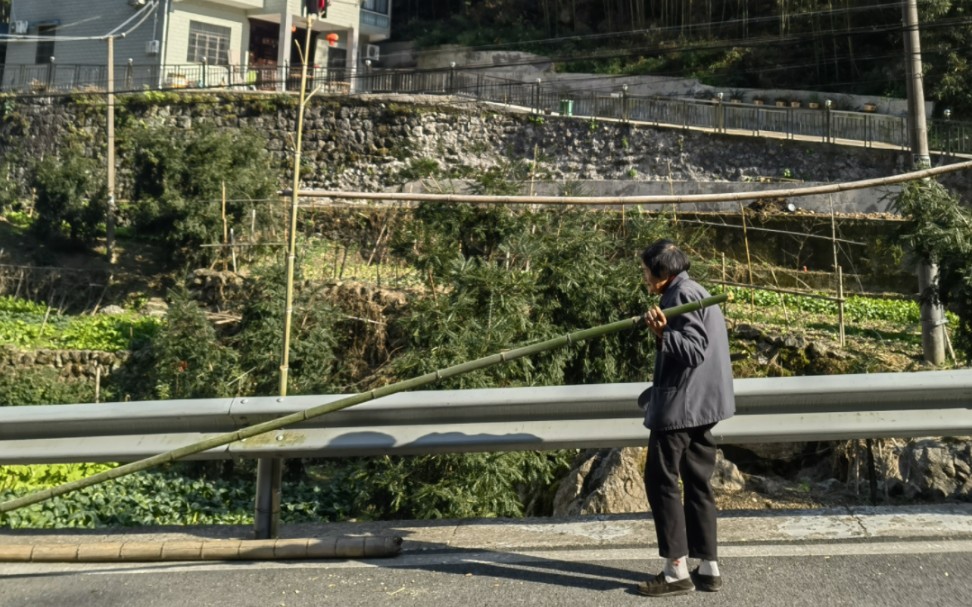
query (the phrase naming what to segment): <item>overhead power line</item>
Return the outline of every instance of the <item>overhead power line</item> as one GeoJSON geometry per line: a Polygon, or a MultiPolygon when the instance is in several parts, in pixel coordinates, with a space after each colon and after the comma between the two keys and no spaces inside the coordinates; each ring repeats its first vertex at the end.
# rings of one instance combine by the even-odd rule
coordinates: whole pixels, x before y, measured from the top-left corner
{"type": "MultiPolygon", "coordinates": [[[[20,34],[8,34],[0,35],[0,41],[10,44],[45,42],[53,41],[60,42],[99,41],[109,37],[124,37],[138,29],[160,5],[160,0],[152,0],[114,28],[103,34],[88,36],[65,36],[61,35],[47,36],[20,34]],[[120,31],[134,21],[137,21],[133,26],[124,31],[120,31]]],[[[103,18],[99,16],[89,18],[59,27],[60,31],[69,27],[75,27],[85,22],[103,18]]]]}

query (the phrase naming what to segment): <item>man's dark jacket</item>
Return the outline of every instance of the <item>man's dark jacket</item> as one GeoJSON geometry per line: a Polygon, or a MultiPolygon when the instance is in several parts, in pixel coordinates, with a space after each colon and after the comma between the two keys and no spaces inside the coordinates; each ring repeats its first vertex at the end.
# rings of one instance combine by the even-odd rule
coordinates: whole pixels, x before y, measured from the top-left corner
{"type": "MultiPolygon", "coordinates": [[[[735,411],[733,384],[726,326],[720,307],[714,305],[670,318],[663,332],[654,367],[653,385],[640,401],[647,400],[644,425],[651,430],[670,431],[712,424],[731,417],[735,411]]],[[[710,295],[705,289],[683,272],[673,278],[663,293],[659,304],[662,309],[700,300],[710,295]]]]}

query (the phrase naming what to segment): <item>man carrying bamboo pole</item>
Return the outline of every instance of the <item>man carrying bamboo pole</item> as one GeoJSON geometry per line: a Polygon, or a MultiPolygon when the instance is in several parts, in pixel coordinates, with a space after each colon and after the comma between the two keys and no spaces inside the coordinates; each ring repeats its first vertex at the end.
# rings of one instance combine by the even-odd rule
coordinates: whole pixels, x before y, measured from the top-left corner
{"type": "Polygon", "coordinates": [[[666,559],[663,572],[637,586],[640,594],[656,597],[686,594],[698,589],[711,592],[721,589],[722,581],[717,562],[717,531],[715,498],[710,481],[716,458],[716,446],[711,430],[717,422],[731,417],[735,410],[732,376],[725,319],[718,306],[712,306],[667,319],[661,309],[710,296],[703,287],[689,278],[690,260],[672,241],[661,240],[646,248],[641,255],[645,283],[651,293],[661,295],[660,303],[645,314],[645,322],[655,335],[656,355],[652,387],[639,397],[639,405],[646,409],[644,425],[650,430],[645,476],[646,490],[655,526],[660,556],[666,559]],[[689,574],[687,558],[700,558],[699,566],[689,574]],[[679,483],[680,478],[684,489],[684,504],[679,483]]]}

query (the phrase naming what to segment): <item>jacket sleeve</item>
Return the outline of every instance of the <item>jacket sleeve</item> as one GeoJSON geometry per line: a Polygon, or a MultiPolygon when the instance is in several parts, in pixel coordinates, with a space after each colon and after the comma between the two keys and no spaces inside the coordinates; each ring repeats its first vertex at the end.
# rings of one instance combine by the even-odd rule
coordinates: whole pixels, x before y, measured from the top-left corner
{"type": "MultiPolygon", "coordinates": [[[[663,351],[686,366],[693,368],[699,366],[704,360],[706,350],[708,346],[708,336],[706,332],[703,319],[704,309],[690,312],[671,318],[663,333],[662,344],[663,351]]],[[[688,294],[678,292],[674,305],[687,303],[693,300],[688,294]]]]}

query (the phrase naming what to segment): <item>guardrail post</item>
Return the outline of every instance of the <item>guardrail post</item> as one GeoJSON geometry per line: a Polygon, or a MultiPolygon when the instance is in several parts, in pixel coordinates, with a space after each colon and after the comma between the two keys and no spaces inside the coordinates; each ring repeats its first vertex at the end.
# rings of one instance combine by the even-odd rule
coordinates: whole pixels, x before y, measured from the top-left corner
{"type": "Polygon", "coordinates": [[[256,539],[269,539],[278,537],[278,525],[281,497],[281,485],[274,480],[281,478],[282,468],[282,460],[275,458],[262,458],[258,460],[254,529],[256,539]]]}

